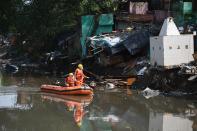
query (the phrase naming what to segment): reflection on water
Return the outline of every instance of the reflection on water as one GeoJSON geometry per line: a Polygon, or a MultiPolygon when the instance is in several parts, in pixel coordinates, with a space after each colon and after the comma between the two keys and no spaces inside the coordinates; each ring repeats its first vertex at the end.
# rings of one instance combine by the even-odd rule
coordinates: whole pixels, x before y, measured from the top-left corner
{"type": "Polygon", "coordinates": [[[57,102],[61,102],[64,103],[64,104],[68,110],[69,111],[73,113],[73,116],[74,120],[78,126],[81,126],[82,124],[83,118],[84,116],[88,111],[85,110],[85,106],[86,108],[91,102],[93,97],[89,95],[87,96],[66,96],[51,94],[44,94],[41,96],[43,100],[48,100],[57,102]]]}
{"type": "Polygon", "coordinates": [[[132,95],[128,96],[125,90],[121,89],[116,94],[116,91],[100,91],[96,88],[94,97],[88,96],[64,96],[40,92],[39,89],[41,83],[47,83],[49,78],[33,77],[25,78],[25,86],[19,84],[23,78],[21,77],[13,77],[11,78],[7,77],[2,79],[2,84],[0,87],[0,131],[66,131],[64,130],[73,131],[145,131],[194,131],[197,129],[196,100],[189,100],[182,98],[178,98],[158,96],[147,100],[142,95],[132,91],[132,95]]]}
{"type": "Polygon", "coordinates": [[[171,114],[167,113],[158,113],[150,112],[149,123],[149,131],[193,131],[192,127],[193,123],[193,121],[181,115],[176,115],[169,113],[171,114]]]}
{"type": "Polygon", "coordinates": [[[17,98],[17,94],[1,94],[0,97],[0,108],[14,108],[15,104],[16,106],[17,98]]]}
{"type": "Polygon", "coordinates": [[[31,101],[30,95],[29,97],[26,93],[22,93],[23,92],[19,93],[0,93],[0,109],[19,109],[24,110],[31,109],[33,107],[33,103],[29,102],[31,101]]]}
{"type": "Polygon", "coordinates": [[[97,120],[101,120],[107,122],[109,122],[116,123],[120,121],[118,117],[114,115],[108,115],[104,117],[97,117],[91,116],[90,115],[89,120],[93,120],[93,121],[97,120]]]}

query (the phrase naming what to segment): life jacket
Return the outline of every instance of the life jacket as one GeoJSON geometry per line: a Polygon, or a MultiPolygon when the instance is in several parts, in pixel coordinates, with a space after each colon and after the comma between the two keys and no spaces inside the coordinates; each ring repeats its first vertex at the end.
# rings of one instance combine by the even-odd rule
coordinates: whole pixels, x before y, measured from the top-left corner
{"type": "Polygon", "coordinates": [[[73,76],[68,76],[66,79],[66,83],[70,86],[74,86],[75,81],[73,76]]]}
{"type": "Polygon", "coordinates": [[[76,86],[80,86],[83,85],[83,81],[79,80],[78,80],[75,82],[76,86]]]}

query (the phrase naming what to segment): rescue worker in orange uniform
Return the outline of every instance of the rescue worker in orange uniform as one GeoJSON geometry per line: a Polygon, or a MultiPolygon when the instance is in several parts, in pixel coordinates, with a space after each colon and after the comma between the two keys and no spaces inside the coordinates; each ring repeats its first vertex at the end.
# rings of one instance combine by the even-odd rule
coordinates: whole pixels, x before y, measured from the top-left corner
{"type": "Polygon", "coordinates": [[[90,78],[86,76],[85,76],[83,72],[83,65],[81,64],[79,64],[77,69],[75,71],[76,85],[78,86],[83,84],[84,80],[84,78],[90,78]]]}
{"type": "Polygon", "coordinates": [[[69,73],[69,76],[66,78],[65,83],[66,81],[66,86],[73,87],[71,86],[75,86],[75,78],[73,74],[74,73],[69,73]]]}

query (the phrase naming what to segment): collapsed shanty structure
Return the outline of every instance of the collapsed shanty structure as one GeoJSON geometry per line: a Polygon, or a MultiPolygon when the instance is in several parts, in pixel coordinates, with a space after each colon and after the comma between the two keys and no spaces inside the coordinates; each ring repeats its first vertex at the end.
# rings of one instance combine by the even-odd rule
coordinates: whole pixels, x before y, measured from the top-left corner
{"type": "Polygon", "coordinates": [[[133,27],[135,28],[133,28],[129,26],[127,29],[120,29],[116,26],[115,21],[116,23],[115,16],[112,14],[101,14],[103,15],[96,16],[92,15],[82,16],[82,33],[81,37],[82,57],[85,58],[95,57],[98,63],[105,66],[116,64],[124,61],[124,58],[128,57],[130,55],[134,55],[138,53],[148,45],[149,41],[149,33],[148,28],[143,28],[145,29],[133,27]]]}
{"type": "MultiPolygon", "coordinates": [[[[131,31],[125,32],[117,32],[103,35],[90,37],[91,43],[90,45],[92,49],[92,53],[93,55],[97,55],[97,57],[100,61],[99,62],[104,65],[110,65],[110,62],[102,61],[103,60],[108,57],[109,58],[114,56],[123,56],[124,54],[129,55],[135,55],[141,51],[145,47],[149,44],[149,32],[146,30],[138,30],[140,31],[136,31],[130,32],[131,31]]],[[[123,60],[124,58],[118,57],[121,58],[123,60]]],[[[112,61],[111,63],[113,63],[112,61]]],[[[116,60],[117,62],[117,59],[116,60]]]]}

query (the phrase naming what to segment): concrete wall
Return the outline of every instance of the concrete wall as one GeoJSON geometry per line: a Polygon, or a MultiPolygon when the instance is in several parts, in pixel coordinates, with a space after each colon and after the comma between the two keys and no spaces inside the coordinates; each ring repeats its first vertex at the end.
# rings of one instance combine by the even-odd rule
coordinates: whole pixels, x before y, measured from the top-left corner
{"type": "Polygon", "coordinates": [[[156,113],[150,112],[149,121],[149,131],[193,131],[192,127],[193,123],[194,122],[188,119],[189,118],[185,118],[182,116],[176,116],[172,114],[164,113],[156,113]]]}
{"type": "Polygon", "coordinates": [[[164,54],[163,56],[164,52],[163,41],[163,37],[151,37],[150,40],[150,59],[151,65],[164,65],[164,54]]]}
{"type": "Polygon", "coordinates": [[[164,51],[164,66],[168,66],[179,65],[184,63],[188,63],[192,61],[193,61],[193,56],[192,56],[194,52],[194,48],[193,35],[181,35],[177,36],[165,36],[163,37],[164,51]]]}
{"type": "Polygon", "coordinates": [[[193,35],[179,35],[175,36],[167,36],[151,37],[150,40],[150,57],[151,65],[153,65],[154,67],[155,64],[159,66],[170,66],[179,65],[184,63],[188,63],[192,61],[193,61],[194,46],[193,35]]]}
{"type": "Polygon", "coordinates": [[[149,130],[147,131],[162,131],[163,127],[163,113],[155,113],[151,111],[149,115],[149,130]]]}
{"type": "Polygon", "coordinates": [[[175,116],[171,114],[164,114],[163,117],[163,131],[193,131],[192,127],[193,123],[193,121],[192,121],[187,118],[181,117],[179,116],[175,116]]]}

